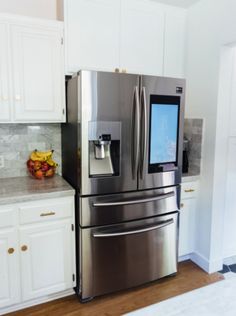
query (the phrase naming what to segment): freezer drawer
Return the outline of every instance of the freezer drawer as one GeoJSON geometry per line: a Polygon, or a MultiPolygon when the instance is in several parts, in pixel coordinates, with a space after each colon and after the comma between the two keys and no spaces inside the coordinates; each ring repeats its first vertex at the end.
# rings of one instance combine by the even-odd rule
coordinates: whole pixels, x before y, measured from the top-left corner
{"type": "Polygon", "coordinates": [[[177,272],[177,252],[178,212],[172,214],[163,216],[158,216],[150,219],[135,221],[127,223],[96,228],[80,228],[80,241],[81,245],[80,250],[80,283],[81,298],[84,299],[143,284],[177,272]]]}
{"type": "Polygon", "coordinates": [[[172,187],[164,188],[153,190],[148,190],[139,192],[116,194],[103,196],[85,197],[79,198],[80,208],[80,225],[83,227],[111,224],[119,223],[127,221],[145,218],[168,213],[177,211],[179,208],[179,198],[180,186],[174,186],[172,187]]]}

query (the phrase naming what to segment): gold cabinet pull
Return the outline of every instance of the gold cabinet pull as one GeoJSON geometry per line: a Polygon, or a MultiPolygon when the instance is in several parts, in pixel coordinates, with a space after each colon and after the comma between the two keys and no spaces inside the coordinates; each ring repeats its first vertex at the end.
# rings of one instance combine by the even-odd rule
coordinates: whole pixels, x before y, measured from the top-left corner
{"type": "Polygon", "coordinates": [[[196,191],[193,189],[188,189],[184,190],[186,193],[190,193],[196,191]]]}
{"type": "Polygon", "coordinates": [[[23,252],[27,251],[28,247],[25,245],[24,244],[21,248],[21,249],[23,252]]]}
{"type": "Polygon", "coordinates": [[[50,216],[52,216],[56,214],[55,212],[51,211],[52,212],[48,212],[42,213],[40,215],[41,217],[50,216]]]}
{"type": "Polygon", "coordinates": [[[181,203],[180,206],[180,208],[183,208],[184,207],[184,203],[181,203]]]}
{"type": "Polygon", "coordinates": [[[119,73],[119,68],[115,68],[115,72],[118,73],[119,73]]]}
{"type": "Polygon", "coordinates": [[[13,254],[15,250],[13,249],[15,248],[9,248],[8,251],[9,254],[13,254]]]}

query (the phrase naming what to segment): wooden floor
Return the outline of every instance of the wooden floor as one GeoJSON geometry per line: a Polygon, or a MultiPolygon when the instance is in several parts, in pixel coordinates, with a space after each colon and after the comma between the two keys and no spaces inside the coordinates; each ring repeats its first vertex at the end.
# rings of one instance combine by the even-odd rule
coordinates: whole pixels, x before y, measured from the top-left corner
{"type": "Polygon", "coordinates": [[[108,316],[120,315],[161,301],[166,299],[209,284],[223,279],[224,278],[221,274],[215,273],[210,276],[190,261],[186,261],[179,264],[179,271],[176,276],[163,279],[147,285],[130,290],[123,291],[118,293],[97,298],[90,302],[82,304],[79,302],[76,296],[71,296],[51,302],[43,304],[23,310],[9,314],[7,315],[28,316],[108,316]]]}

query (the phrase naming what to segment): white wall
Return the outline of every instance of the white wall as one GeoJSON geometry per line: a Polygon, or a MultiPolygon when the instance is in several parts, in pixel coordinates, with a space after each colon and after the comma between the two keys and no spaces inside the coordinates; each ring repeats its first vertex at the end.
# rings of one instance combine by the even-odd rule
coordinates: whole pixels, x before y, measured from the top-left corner
{"type": "Polygon", "coordinates": [[[57,0],[0,0],[0,12],[18,14],[22,15],[42,18],[49,19],[57,19],[57,0]]]}
{"type": "Polygon", "coordinates": [[[224,210],[224,198],[223,194],[225,181],[224,175],[219,155],[225,154],[220,147],[221,138],[216,138],[217,124],[221,130],[223,123],[222,111],[218,111],[218,101],[221,110],[223,105],[221,97],[218,100],[220,64],[222,51],[224,46],[236,41],[236,21],[235,17],[236,7],[236,0],[202,0],[189,9],[188,22],[188,44],[186,73],[187,80],[186,117],[205,117],[205,130],[203,152],[203,161],[199,203],[197,213],[198,214],[197,225],[196,261],[200,262],[203,268],[211,272],[215,271],[220,268],[222,261],[223,254],[222,249],[224,210]],[[215,152],[218,156],[215,160],[215,152]]]}

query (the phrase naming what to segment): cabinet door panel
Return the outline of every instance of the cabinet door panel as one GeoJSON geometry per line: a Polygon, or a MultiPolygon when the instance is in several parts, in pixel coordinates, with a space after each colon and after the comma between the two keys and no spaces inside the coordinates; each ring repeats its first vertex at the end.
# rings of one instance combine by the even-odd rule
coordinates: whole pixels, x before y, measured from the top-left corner
{"type": "Polygon", "coordinates": [[[121,45],[120,60],[121,68],[126,70],[126,72],[155,75],[163,75],[163,62],[164,40],[164,10],[154,2],[142,0],[122,0],[121,13],[121,45]]]}
{"type": "Polygon", "coordinates": [[[25,227],[20,229],[21,252],[21,256],[23,300],[27,300],[72,288],[73,284],[72,276],[73,272],[72,253],[72,241],[71,220],[63,220],[63,221],[47,224],[37,224],[25,227]]]}
{"type": "Polygon", "coordinates": [[[180,213],[179,234],[179,256],[183,256],[191,253],[194,251],[195,233],[195,206],[196,200],[194,199],[183,199],[181,205],[180,213]]]}
{"type": "Polygon", "coordinates": [[[185,77],[184,69],[185,71],[184,62],[185,64],[186,36],[186,13],[184,9],[178,10],[171,9],[167,11],[166,15],[165,30],[165,42],[164,65],[164,76],[170,77],[181,78],[185,77]]]}
{"type": "Polygon", "coordinates": [[[60,32],[51,30],[44,29],[37,27],[15,26],[11,26],[11,37],[13,69],[13,93],[14,115],[15,120],[20,122],[25,121],[36,122],[59,121],[63,121],[64,95],[64,79],[62,71],[62,51],[61,36],[60,32]]]}
{"type": "Polygon", "coordinates": [[[20,291],[19,278],[19,267],[17,243],[17,232],[13,229],[8,230],[1,230],[0,233],[0,308],[20,302],[20,294],[19,289],[20,291]]]}
{"type": "Polygon", "coordinates": [[[65,9],[66,11],[65,17],[66,33],[66,38],[67,72],[70,73],[76,72],[81,69],[102,70],[114,71],[115,68],[119,66],[119,29],[120,7],[120,0],[67,0],[65,9]]]}
{"type": "Polygon", "coordinates": [[[10,92],[9,81],[10,83],[9,76],[10,72],[9,63],[8,39],[8,26],[5,22],[0,22],[0,36],[1,40],[0,59],[0,122],[9,122],[10,120],[10,92]]]}

